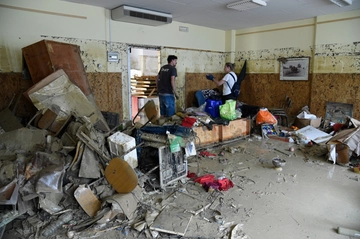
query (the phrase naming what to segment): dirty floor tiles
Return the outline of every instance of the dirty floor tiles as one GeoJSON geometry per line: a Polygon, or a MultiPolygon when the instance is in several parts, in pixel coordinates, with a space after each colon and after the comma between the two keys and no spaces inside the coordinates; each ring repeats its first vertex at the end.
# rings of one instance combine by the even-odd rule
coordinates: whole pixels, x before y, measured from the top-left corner
{"type": "MultiPolygon", "coordinates": [[[[202,188],[191,181],[184,182],[161,192],[147,195],[147,204],[151,203],[156,208],[159,200],[173,207],[187,208],[189,212],[198,210],[196,214],[188,215],[186,211],[178,209],[166,212],[174,218],[166,226],[166,217],[162,218],[160,224],[156,221],[152,228],[161,228],[165,231],[175,232],[178,236],[168,234],[168,238],[217,238],[256,239],[260,238],[275,239],[302,238],[315,239],[342,239],[350,237],[337,234],[336,227],[342,227],[360,230],[360,192],[359,188],[360,180],[358,175],[347,168],[327,161],[325,155],[318,156],[322,150],[312,150],[316,154],[309,153],[306,158],[302,152],[309,151],[307,147],[270,139],[258,139],[251,137],[226,145],[204,149],[217,154],[224,151],[223,156],[209,157],[195,157],[189,158],[188,169],[198,175],[213,174],[218,177],[224,176],[228,178],[234,183],[234,187],[222,192],[207,192],[202,188]],[[276,157],[286,160],[286,164],[281,169],[275,169],[271,160],[276,157]],[[213,203],[210,207],[199,210],[210,201],[213,203]],[[294,152],[289,151],[289,147],[294,147],[294,152]],[[287,152],[290,156],[280,153],[287,152]],[[176,190],[178,195],[173,196],[176,190]],[[177,228],[176,221],[180,223],[177,228]]],[[[91,232],[79,234],[76,238],[97,238],[101,239],[120,238],[152,238],[144,233],[126,233],[118,228],[100,233],[91,232]]],[[[57,238],[69,238],[57,234],[57,238]]],[[[5,233],[4,238],[8,238],[5,233]]]]}

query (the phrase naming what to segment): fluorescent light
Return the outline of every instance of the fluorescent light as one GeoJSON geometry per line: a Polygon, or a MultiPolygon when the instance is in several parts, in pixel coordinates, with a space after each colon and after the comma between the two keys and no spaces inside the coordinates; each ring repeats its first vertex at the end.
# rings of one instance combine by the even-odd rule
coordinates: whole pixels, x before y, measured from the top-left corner
{"type": "Polygon", "coordinates": [[[243,0],[241,1],[240,1],[228,4],[227,7],[233,9],[240,11],[245,10],[251,9],[267,5],[265,1],[259,0],[243,0]]]}
{"type": "Polygon", "coordinates": [[[343,7],[349,5],[353,4],[352,3],[352,0],[330,0],[331,2],[339,6],[339,7],[343,7]]]}

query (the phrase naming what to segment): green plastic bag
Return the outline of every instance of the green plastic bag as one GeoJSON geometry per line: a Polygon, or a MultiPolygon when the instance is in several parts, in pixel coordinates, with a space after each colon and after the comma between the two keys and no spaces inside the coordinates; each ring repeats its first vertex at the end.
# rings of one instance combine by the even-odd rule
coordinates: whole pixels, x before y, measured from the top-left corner
{"type": "Polygon", "coordinates": [[[233,120],[237,118],[236,111],[236,101],[234,100],[226,100],[225,104],[219,106],[220,112],[221,119],[222,118],[228,120],[233,120]]]}

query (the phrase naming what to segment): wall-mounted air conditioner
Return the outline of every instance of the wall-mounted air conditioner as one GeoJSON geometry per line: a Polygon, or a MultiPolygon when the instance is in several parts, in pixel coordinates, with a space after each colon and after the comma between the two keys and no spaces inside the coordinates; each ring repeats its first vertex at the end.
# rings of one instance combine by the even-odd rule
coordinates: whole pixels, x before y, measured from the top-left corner
{"type": "Polygon", "coordinates": [[[146,25],[155,26],[166,24],[168,24],[172,22],[172,15],[167,13],[159,12],[151,10],[140,8],[124,5],[123,5],[111,10],[111,16],[112,20],[133,23],[146,25]]]}
{"type": "Polygon", "coordinates": [[[347,6],[352,4],[352,0],[330,0],[331,2],[339,6],[340,7],[342,7],[347,6]]]}

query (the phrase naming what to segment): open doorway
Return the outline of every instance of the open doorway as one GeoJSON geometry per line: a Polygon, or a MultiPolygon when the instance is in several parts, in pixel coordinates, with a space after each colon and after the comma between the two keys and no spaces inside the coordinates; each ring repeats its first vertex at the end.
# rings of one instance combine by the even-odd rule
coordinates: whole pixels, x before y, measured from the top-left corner
{"type": "Polygon", "coordinates": [[[145,104],[148,100],[154,100],[157,105],[159,104],[158,96],[156,86],[156,81],[158,72],[160,68],[160,48],[148,47],[129,46],[129,73],[130,97],[129,101],[130,103],[130,113],[131,119],[144,123],[148,120],[143,109],[135,119],[134,118],[139,111],[145,104]]]}

